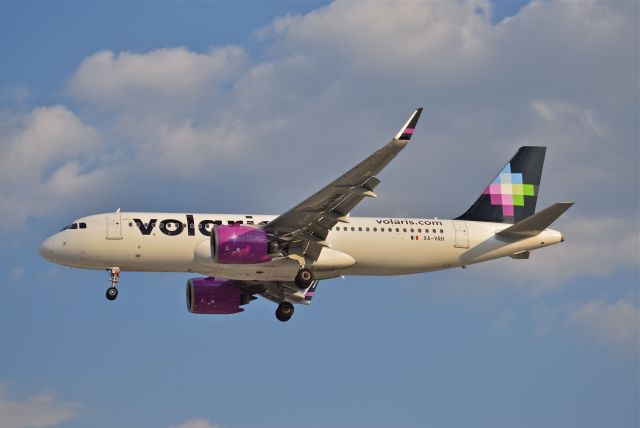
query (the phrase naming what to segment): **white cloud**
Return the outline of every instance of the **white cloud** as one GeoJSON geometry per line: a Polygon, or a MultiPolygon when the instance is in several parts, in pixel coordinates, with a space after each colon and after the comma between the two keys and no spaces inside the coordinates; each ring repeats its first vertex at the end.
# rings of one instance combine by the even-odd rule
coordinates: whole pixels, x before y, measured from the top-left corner
{"type": "Polygon", "coordinates": [[[636,356],[640,353],[639,347],[640,333],[640,311],[637,303],[626,299],[621,299],[609,304],[601,300],[594,300],[574,308],[568,313],[567,320],[569,324],[586,330],[591,337],[606,345],[617,347],[636,356]]]}
{"type": "Polygon", "coordinates": [[[102,51],[85,58],[72,76],[67,91],[77,99],[86,101],[102,107],[131,109],[135,107],[141,107],[149,109],[164,108],[171,109],[178,105],[188,104],[197,99],[216,96],[215,90],[217,85],[232,81],[246,61],[246,55],[242,48],[235,46],[228,46],[219,48],[212,48],[208,53],[197,53],[183,47],[159,49],[144,53],[123,52],[116,54],[110,51],[102,51]]]}
{"type": "Polygon", "coordinates": [[[97,130],[85,124],[69,109],[61,105],[34,108],[30,113],[6,116],[0,121],[0,214],[4,218],[0,228],[7,228],[22,223],[31,216],[42,216],[55,214],[68,202],[81,197],[100,181],[102,173],[98,160],[100,145],[100,136],[97,130]]]}
{"type": "Polygon", "coordinates": [[[40,428],[55,427],[78,416],[80,407],[77,403],[65,402],[60,400],[50,393],[39,394],[24,400],[13,399],[8,397],[5,389],[0,386],[0,421],[3,428],[40,428]]]}
{"type": "Polygon", "coordinates": [[[220,428],[219,425],[214,424],[205,419],[196,418],[192,418],[177,426],[172,426],[169,428],[220,428]]]}
{"type": "MultiPolygon", "coordinates": [[[[530,259],[524,260],[506,259],[485,264],[481,267],[472,267],[484,278],[500,277],[507,284],[520,283],[532,285],[531,292],[537,292],[560,285],[573,278],[588,277],[606,277],[621,268],[632,268],[638,264],[640,253],[638,238],[640,230],[637,220],[624,219],[615,217],[587,218],[575,214],[570,218],[550,227],[563,231],[566,241],[531,253],[530,259]]],[[[571,209],[579,209],[575,206],[571,209]]]]}
{"type": "Polygon", "coordinates": [[[577,127],[590,129],[594,133],[599,136],[605,136],[606,130],[596,123],[593,112],[588,110],[582,109],[578,107],[551,100],[541,101],[543,100],[536,100],[531,104],[535,111],[546,120],[553,122],[561,122],[566,125],[566,121],[575,121],[577,127]]]}
{"type": "Polygon", "coordinates": [[[375,74],[427,72],[426,79],[453,73],[459,75],[462,67],[476,68],[489,60],[492,34],[490,1],[475,0],[467,2],[406,2],[399,7],[398,3],[380,2],[374,5],[365,5],[352,2],[338,1],[302,16],[289,16],[276,20],[270,27],[258,31],[259,37],[275,36],[282,45],[279,50],[291,49],[311,52],[315,55],[338,57],[341,65],[375,74]]]}

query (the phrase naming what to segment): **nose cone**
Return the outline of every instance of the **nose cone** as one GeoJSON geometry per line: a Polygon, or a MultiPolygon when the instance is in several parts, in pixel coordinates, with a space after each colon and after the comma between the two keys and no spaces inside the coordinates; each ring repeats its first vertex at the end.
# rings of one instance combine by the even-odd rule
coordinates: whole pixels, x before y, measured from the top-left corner
{"type": "Polygon", "coordinates": [[[55,250],[55,245],[56,237],[55,235],[46,239],[41,245],[39,249],[39,254],[44,258],[52,262],[52,257],[55,250]]]}

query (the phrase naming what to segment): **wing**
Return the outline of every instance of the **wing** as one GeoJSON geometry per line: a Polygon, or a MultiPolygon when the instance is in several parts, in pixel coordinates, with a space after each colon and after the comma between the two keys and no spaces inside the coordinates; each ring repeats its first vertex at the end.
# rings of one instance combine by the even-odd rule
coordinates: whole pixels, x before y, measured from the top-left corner
{"type": "Polygon", "coordinates": [[[373,191],[380,181],[376,176],[409,142],[423,109],[418,108],[391,141],[344,174],[302,202],[267,224],[265,228],[274,238],[286,243],[290,246],[290,252],[306,255],[313,260],[317,260],[323,247],[329,246],[325,241],[330,229],[339,222],[348,223],[348,213],[366,197],[377,197],[373,191]]]}

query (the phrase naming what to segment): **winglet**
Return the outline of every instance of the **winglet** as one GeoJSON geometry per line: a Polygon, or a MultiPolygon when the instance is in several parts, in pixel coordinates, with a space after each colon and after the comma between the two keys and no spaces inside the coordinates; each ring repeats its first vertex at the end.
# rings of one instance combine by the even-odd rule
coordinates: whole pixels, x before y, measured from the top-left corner
{"type": "Polygon", "coordinates": [[[496,235],[507,238],[522,238],[531,237],[539,234],[549,226],[575,203],[571,202],[563,202],[561,203],[556,203],[524,219],[503,230],[496,233],[496,235]]]}
{"type": "Polygon", "coordinates": [[[411,116],[405,124],[395,136],[393,140],[402,140],[406,141],[410,140],[419,119],[422,112],[423,108],[420,107],[415,110],[411,116]]]}

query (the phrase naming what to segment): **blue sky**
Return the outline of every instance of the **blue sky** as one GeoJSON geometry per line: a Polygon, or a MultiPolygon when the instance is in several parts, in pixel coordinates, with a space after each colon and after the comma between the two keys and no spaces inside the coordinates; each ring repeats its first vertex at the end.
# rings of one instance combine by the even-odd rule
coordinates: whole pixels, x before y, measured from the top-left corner
{"type": "Polygon", "coordinates": [[[240,428],[244,427],[529,426],[637,427],[639,423],[638,194],[638,4],[634,2],[471,2],[329,3],[325,2],[177,3],[0,3],[0,211],[3,216],[0,266],[6,274],[0,286],[0,427],[111,427],[240,428]],[[112,210],[279,213],[287,209],[385,143],[418,104],[426,109],[412,144],[382,173],[377,200],[364,202],[354,215],[453,217],[465,210],[493,175],[521,144],[549,146],[538,206],[574,199],[577,204],[556,223],[568,241],[533,254],[529,261],[504,260],[458,270],[391,278],[350,278],[322,282],[312,306],[300,309],[287,325],[276,322],[271,302],[255,300],[244,313],[231,316],[193,316],[184,307],[184,274],[124,273],[116,304],[106,301],[107,274],[53,266],[36,255],[40,242],[75,217],[112,210]]]}

